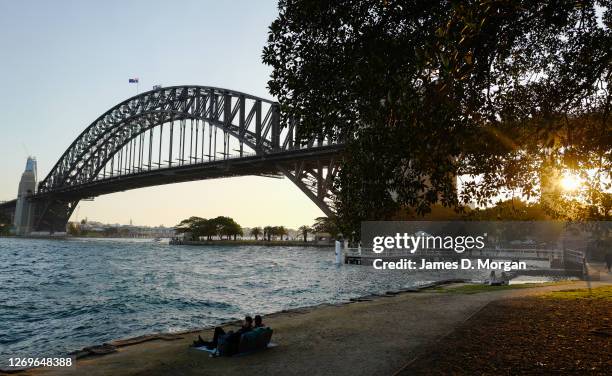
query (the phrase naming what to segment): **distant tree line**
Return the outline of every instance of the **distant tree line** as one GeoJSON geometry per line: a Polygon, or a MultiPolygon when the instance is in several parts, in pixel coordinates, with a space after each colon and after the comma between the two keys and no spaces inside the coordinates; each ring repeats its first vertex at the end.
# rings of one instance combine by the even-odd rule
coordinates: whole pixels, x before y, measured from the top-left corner
{"type": "Polygon", "coordinates": [[[12,224],[10,218],[2,213],[0,213],[0,236],[5,236],[10,234],[10,229],[12,224]]]}
{"type": "MultiPolygon", "coordinates": [[[[222,216],[210,219],[194,216],[183,220],[175,227],[176,234],[188,234],[194,241],[205,237],[208,241],[214,238],[223,239],[235,239],[239,236],[244,236],[244,230],[233,218],[222,216]]],[[[318,217],[312,226],[304,225],[297,229],[305,243],[310,233],[328,233],[333,238],[337,237],[339,231],[333,219],[326,217],[318,217]]],[[[248,230],[248,235],[252,237],[256,240],[263,240],[267,241],[278,240],[289,240],[289,232],[292,231],[283,226],[268,226],[262,227],[254,227],[248,230]]]]}
{"type": "Polygon", "coordinates": [[[299,227],[298,230],[301,233],[303,241],[306,242],[309,233],[325,233],[330,234],[331,238],[336,238],[340,232],[338,227],[334,218],[324,217],[319,217],[315,219],[315,223],[311,226],[305,225],[299,227]]]}
{"type": "Polygon", "coordinates": [[[233,238],[235,241],[237,236],[243,236],[243,231],[241,226],[232,218],[224,216],[220,216],[211,219],[207,219],[195,216],[193,216],[180,222],[175,228],[177,233],[187,233],[191,234],[192,239],[199,239],[204,237],[208,240],[212,240],[213,237],[224,238],[228,239],[233,238]]]}
{"type": "Polygon", "coordinates": [[[73,222],[69,222],[67,228],[67,233],[72,236],[91,237],[128,237],[130,234],[130,230],[126,228],[121,228],[112,226],[104,227],[101,232],[89,230],[83,227],[86,221],[82,219],[81,223],[73,222]]]}
{"type": "MultiPolygon", "coordinates": [[[[304,225],[299,227],[297,231],[299,232],[304,242],[307,242],[308,234],[313,233],[328,233],[334,238],[338,235],[339,231],[333,219],[326,217],[317,217],[313,226],[304,225]]],[[[288,230],[283,226],[266,226],[264,227],[255,227],[250,230],[250,235],[256,239],[257,241],[261,235],[263,240],[271,241],[274,238],[279,238],[283,241],[283,236],[288,236],[288,230]]]]}
{"type": "Polygon", "coordinates": [[[262,240],[271,241],[273,238],[276,239],[280,238],[280,240],[287,239],[288,241],[289,235],[289,230],[282,226],[266,226],[264,227],[255,227],[249,230],[249,235],[255,238],[255,240],[259,240],[260,236],[262,240]]]}
{"type": "Polygon", "coordinates": [[[270,241],[272,237],[276,238],[280,237],[280,240],[283,240],[283,236],[287,236],[288,239],[288,233],[287,229],[283,226],[267,226],[263,228],[264,237],[269,241],[270,241]]]}

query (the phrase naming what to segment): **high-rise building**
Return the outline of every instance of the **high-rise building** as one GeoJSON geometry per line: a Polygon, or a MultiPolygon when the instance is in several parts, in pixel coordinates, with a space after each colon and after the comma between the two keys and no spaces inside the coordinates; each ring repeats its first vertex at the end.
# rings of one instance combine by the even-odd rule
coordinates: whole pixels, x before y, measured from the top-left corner
{"type": "Polygon", "coordinates": [[[33,204],[28,201],[27,197],[35,193],[37,181],[37,160],[33,157],[28,157],[25,170],[22,175],[19,185],[18,192],[17,201],[14,219],[14,224],[16,235],[26,235],[30,233],[32,228],[32,223],[34,212],[33,204]]]}

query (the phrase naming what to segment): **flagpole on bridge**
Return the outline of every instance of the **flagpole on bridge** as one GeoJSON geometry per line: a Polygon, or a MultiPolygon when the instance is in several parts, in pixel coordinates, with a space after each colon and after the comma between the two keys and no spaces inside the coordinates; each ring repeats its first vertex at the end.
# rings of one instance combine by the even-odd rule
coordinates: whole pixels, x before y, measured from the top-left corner
{"type": "Polygon", "coordinates": [[[139,77],[134,77],[136,78],[129,78],[129,83],[136,83],[137,87],[137,96],[139,93],[139,77]]]}

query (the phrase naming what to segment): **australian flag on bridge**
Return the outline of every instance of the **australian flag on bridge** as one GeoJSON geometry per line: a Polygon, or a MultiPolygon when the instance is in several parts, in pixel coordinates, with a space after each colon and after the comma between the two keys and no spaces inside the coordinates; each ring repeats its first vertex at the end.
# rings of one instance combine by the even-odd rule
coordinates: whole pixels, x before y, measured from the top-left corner
{"type": "Polygon", "coordinates": [[[137,83],[139,82],[139,78],[135,77],[137,78],[129,78],[129,83],[137,83]]]}

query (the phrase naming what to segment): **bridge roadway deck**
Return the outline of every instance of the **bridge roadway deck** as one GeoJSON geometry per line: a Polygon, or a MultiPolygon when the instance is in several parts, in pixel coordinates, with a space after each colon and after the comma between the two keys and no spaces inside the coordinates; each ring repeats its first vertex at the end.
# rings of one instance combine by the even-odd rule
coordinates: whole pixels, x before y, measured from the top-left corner
{"type": "Polygon", "coordinates": [[[257,175],[275,175],[282,177],[277,165],[290,166],[296,163],[313,161],[313,162],[336,157],[343,145],[329,145],[320,147],[291,150],[257,155],[251,155],[238,158],[221,159],[199,163],[186,164],[165,168],[154,168],[133,173],[110,177],[81,184],[56,189],[50,192],[36,195],[32,199],[44,199],[50,196],[59,197],[63,199],[80,199],[145,187],[175,183],[236,176],[257,175]]]}

